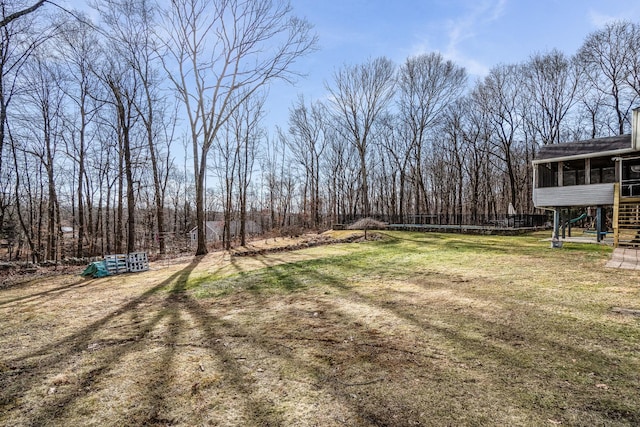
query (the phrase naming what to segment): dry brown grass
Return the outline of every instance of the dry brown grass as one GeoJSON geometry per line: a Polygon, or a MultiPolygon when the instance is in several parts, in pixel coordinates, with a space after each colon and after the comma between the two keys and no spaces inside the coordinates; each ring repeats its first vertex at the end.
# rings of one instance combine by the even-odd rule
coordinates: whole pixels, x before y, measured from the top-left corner
{"type": "Polygon", "coordinates": [[[157,263],[150,272],[87,281],[75,276],[60,276],[0,291],[0,425],[181,425],[348,426],[369,425],[637,425],[640,421],[640,337],[638,317],[614,311],[611,307],[640,309],[640,282],[636,273],[603,269],[609,250],[576,244],[554,252],[536,237],[502,238],[391,233],[392,237],[376,242],[315,247],[301,251],[238,258],[218,253],[183,264],[157,263]]]}

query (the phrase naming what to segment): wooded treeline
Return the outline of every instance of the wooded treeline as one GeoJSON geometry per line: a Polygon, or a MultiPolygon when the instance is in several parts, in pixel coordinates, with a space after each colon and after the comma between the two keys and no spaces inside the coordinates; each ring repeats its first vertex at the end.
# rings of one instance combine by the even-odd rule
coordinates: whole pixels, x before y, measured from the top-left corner
{"type": "Polygon", "coordinates": [[[296,61],[315,50],[317,41],[309,22],[297,18],[287,1],[175,0],[164,8],[149,0],[101,0],[94,2],[95,18],[31,0],[0,1],[0,240],[8,258],[38,261],[145,250],[160,254],[188,250],[206,254],[204,232],[191,247],[189,231],[208,220],[241,221],[239,236],[226,226],[222,245],[245,244],[245,221],[254,220],[266,232],[290,232],[294,229],[322,229],[366,215],[400,223],[424,221],[479,223],[508,212],[510,203],[518,213],[533,213],[531,160],[542,145],[630,132],[630,113],[640,95],[640,24],[616,21],[586,36],[582,47],[573,56],[556,50],[532,54],[524,63],[495,65],[484,78],[472,82],[464,68],[436,53],[417,55],[398,65],[383,57],[337,68],[326,84],[326,101],[308,100],[302,93],[289,109],[289,121],[271,132],[266,129],[265,97],[271,81],[303,79],[296,74],[296,61]]]}

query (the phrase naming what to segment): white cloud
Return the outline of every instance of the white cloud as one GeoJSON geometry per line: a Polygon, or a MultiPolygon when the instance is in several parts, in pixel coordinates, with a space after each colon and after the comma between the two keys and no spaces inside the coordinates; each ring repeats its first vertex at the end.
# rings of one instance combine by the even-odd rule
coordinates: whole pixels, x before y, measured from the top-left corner
{"type": "Polygon", "coordinates": [[[482,77],[487,75],[490,71],[490,67],[483,63],[479,61],[469,57],[465,57],[464,55],[453,56],[444,52],[443,54],[444,57],[453,61],[457,64],[465,68],[468,74],[474,76],[482,77]]]}
{"type": "Polygon", "coordinates": [[[498,20],[504,15],[507,2],[507,0],[486,0],[479,3],[464,15],[455,20],[451,20],[447,23],[448,31],[448,42],[446,48],[442,53],[446,57],[465,67],[469,73],[473,75],[484,76],[489,72],[490,67],[486,65],[464,52],[463,45],[465,41],[474,38],[479,30],[493,23],[498,20]]]}
{"type": "Polygon", "coordinates": [[[588,18],[591,25],[596,28],[601,28],[610,23],[617,21],[629,21],[636,22],[640,21],[640,8],[637,4],[631,5],[624,3],[622,5],[618,4],[616,9],[620,12],[611,14],[612,7],[608,8],[608,13],[604,13],[592,8],[589,9],[588,14],[588,18]]]}
{"type": "Polygon", "coordinates": [[[588,14],[590,23],[595,27],[599,28],[604,26],[614,21],[622,19],[618,17],[601,13],[594,10],[590,9],[588,14]]]}
{"type": "Polygon", "coordinates": [[[493,13],[491,17],[490,21],[494,21],[502,17],[504,14],[507,3],[507,0],[498,0],[497,3],[493,4],[492,9],[493,9],[493,13]]]}

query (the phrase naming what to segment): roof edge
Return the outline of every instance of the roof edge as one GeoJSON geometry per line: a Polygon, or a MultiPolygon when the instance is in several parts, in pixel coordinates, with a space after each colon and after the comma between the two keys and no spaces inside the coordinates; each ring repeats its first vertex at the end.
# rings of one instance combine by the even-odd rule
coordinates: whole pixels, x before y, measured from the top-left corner
{"type": "Polygon", "coordinates": [[[594,152],[583,154],[557,157],[541,159],[534,159],[531,164],[539,164],[557,162],[563,161],[576,160],[599,157],[613,156],[617,155],[630,153],[634,152],[638,152],[638,150],[631,148],[625,148],[623,149],[611,150],[599,152],[594,152]]]}

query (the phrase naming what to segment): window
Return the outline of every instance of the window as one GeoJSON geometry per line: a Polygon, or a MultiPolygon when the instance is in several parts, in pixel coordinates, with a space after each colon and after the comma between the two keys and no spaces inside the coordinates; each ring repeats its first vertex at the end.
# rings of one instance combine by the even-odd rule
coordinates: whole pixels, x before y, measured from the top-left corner
{"type": "Polygon", "coordinates": [[[591,159],[590,178],[590,184],[611,183],[615,183],[615,162],[609,157],[605,158],[595,158],[591,159]]]}
{"type": "Polygon", "coordinates": [[[621,186],[622,192],[622,196],[629,197],[640,197],[640,159],[623,159],[622,164],[622,182],[621,186]]]}
{"type": "Polygon", "coordinates": [[[538,188],[551,187],[558,187],[558,163],[548,163],[544,164],[538,164],[538,188]]]}
{"type": "Polygon", "coordinates": [[[574,160],[570,161],[563,162],[563,186],[580,185],[585,185],[585,160],[574,160]]]}

